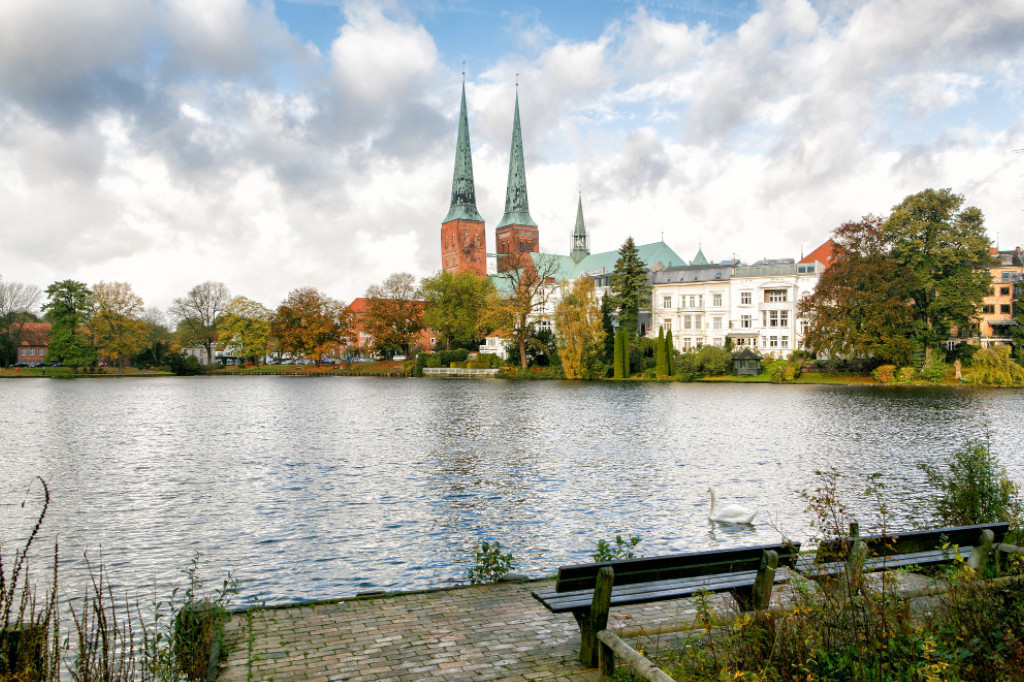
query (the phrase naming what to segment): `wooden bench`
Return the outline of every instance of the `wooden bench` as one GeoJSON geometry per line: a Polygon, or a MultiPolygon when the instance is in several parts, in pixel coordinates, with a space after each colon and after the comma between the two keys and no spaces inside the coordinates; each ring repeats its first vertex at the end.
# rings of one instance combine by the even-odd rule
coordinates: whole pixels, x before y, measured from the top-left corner
{"type": "Polygon", "coordinates": [[[923,566],[953,563],[957,550],[962,557],[968,557],[968,565],[975,570],[983,566],[995,543],[1001,543],[1009,528],[1008,522],[899,532],[860,537],[856,532],[856,524],[851,524],[851,532],[849,536],[825,540],[819,546],[815,555],[801,557],[796,564],[796,570],[810,577],[818,578],[837,575],[846,572],[850,563],[859,566],[863,572],[890,570],[912,566],[923,566]]]}
{"type": "Polygon", "coordinates": [[[564,566],[560,568],[554,588],[534,591],[532,595],[554,613],[571,612],[579,624],[581,632],[580,662],[590,667],[597,666],[597,633],[606,628],[609,607],[640,604],[691,596],[700,592],[732,592],[743,610],[765,609],[768,605],[773,584],[786,581],[784,576],[775,576],[778,565],[794,567],[799,551],[799,542],[687,553],[564,566]]]}

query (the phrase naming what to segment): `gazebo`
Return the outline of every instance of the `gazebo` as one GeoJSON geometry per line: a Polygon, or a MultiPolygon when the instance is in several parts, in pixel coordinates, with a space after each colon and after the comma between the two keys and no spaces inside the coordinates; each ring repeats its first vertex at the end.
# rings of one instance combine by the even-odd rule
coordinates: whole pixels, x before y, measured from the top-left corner
{"type": "Polygon", "coordinates": [[[733,367],[733,373],[736,375],[746,375],[755,376],[761,374],[761,358],[757,353],[747,347],[732,355],[733,367]]]}

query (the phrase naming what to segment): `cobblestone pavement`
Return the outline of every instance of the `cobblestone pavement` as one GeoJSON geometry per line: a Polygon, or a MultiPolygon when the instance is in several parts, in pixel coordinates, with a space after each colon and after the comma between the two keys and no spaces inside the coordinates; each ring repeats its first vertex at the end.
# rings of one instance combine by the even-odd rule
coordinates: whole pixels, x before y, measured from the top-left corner
{"type": "MultiPolygon", "coordinates": [[[[227,657],[218,680],[225,682],[252,680],[284,682],[313,681],[378,681],[385,680],[431,682],[456,680],[553,681],[596,681],[596,669],[583,669],[577,660],[579,631],[571,614],[551,614],[529,594],[539,586],[536,582],[495,584],[373,598],[350,599],[334,603],[269,609],[235,616],[228,627],[226,642],[227,657]]],[[[685,618],[695,613],[691,599],[612,610],[611,628],[685,618]]]]}

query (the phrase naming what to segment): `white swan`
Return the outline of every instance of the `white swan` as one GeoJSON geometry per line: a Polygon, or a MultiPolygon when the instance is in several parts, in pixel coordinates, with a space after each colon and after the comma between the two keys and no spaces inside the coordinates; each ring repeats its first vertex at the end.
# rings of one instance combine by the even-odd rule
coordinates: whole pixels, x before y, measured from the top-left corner
{"type": "Polygon", "coordinates": [[[715,494],[713,488],[709,488],[707,492],[711,495],[711,509],[709,513],[709,520],[714,522],[728,524],[751,524],[757,512],[738,504],[729,504],[716,512],[715,507],[715,494]]]}

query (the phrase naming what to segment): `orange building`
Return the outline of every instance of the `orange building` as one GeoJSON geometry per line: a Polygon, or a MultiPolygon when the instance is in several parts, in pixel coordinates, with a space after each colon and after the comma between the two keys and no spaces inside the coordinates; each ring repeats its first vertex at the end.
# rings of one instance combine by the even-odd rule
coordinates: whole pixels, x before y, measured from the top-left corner
{"type": "MultiPolygon", "coordinates": [[[[374,335],[369,331],[366,319],[369,308],[369,299],[362,297],[354,299],[347,308],[353,313],[353,339],[343,355],[365,357],[371,357],[374,353],[374,335]]],[[[436,343],[436,338],[432,330],[424,328],[416,336],[412,345],[414,352],[425,352],[433,350],[436,343]]],[[[419,309],[419,315],[422,316],[425,305],[421,302],[417,302],[419,309]]]]}
{"type": "Polygon", "coordinates": [[[49,340],[51,325],[47,323],[17,323],[11,327],[11,334],[19,340],[16,349],[16,356],[15,363],[24,363],[30,365],[38,364],[45,361],[49,340]]]}
{"type": "Polygon", "coordinates": [[[1017,324],[1015,317],[1015,301],[1020,290],[1024,268],[1021,249],[999,251],[995,248],[990,249],[993,260],[990,270],[992,281],[988,294],[983,300],[983,305],[978,320],[978,331],[979,343],[984,346],[1008,343],[1017,324]]]}

